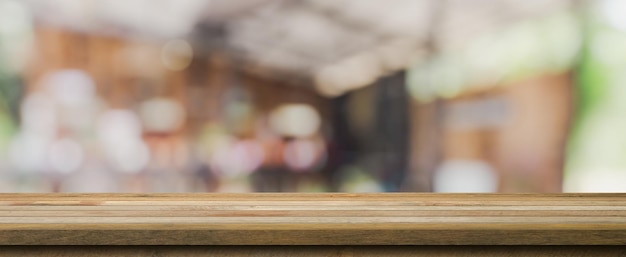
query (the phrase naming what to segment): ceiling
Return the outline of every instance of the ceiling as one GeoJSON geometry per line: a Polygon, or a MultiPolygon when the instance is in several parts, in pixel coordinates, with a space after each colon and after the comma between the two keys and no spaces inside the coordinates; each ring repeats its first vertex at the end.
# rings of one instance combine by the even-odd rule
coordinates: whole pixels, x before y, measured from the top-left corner
{"type": "Polygon", "coordinates": [[[95,0],[26,0],[38,19],[90,31],[112,31],[163,39],[185,38],[191,40],[196,48],[221,47],[249,62],[277,72],[310,78],[321,93],[331,96],[371,83],[381,76],[408,67],[414,60],[434,51],[449,51],[460,48],[470,40],[482,34],[489,33],[520,20],[543,15],[572,6],[572,0],[471,0],[367,0],[133,0],[117,1],[95,0]]]}

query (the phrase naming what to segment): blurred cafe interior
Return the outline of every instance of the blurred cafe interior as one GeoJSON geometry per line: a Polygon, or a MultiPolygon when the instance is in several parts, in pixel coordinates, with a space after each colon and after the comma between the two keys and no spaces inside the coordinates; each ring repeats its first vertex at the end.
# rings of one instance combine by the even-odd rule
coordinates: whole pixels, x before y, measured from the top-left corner
{"type": "Polygon", "coordinates": [[[573,192],[626,192],[626,0],[471,0],[122,0],[0,0],[0,192],[471,192],[538,193],[573,192]]]}

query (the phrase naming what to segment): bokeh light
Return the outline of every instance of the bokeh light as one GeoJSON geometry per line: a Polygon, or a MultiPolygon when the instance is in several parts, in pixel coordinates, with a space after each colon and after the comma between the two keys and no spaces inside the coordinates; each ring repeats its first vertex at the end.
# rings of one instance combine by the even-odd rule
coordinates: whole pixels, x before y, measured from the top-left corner
{"type": "Polygon", "coordinates": [[[139,113],[142,122],[145,129],[151,132],[158,132],[163,133],[168,132],[172,132],[181,127],[185,119],[185,112],[182,106],[177,102],[170,99],[162,98],[157,98],[155,99],[151,99],[142,103],[140,107],[139,113]]]}
{"type": "Polygon", "coordinates": [[[53,142],[49,148],[48,159],[51,167],[54,171],[59,173],[66,174],[74,172],[78,170],[83,161],[84,157],[84,152],[82,148],[79,143],[71,139],[65,138],[53,142]]]}
{"type": "Polygon", "coordinates": [[[188,67],[193,57],[193,50],[190,44],[183,40],[173,40],[166,43],[163,47],[161,57],[163,63],[165,67],[171,70],[175,71],[179,71],[184,69],[188,67]]]}
{"type": "Polygon", "coordinates": [[[309,105],[301,104],[286,104],[279,107],[270,114],[270,122],[273,129],[277,132],[285,136],[298,137],[305,137],[313,135],[320,129],[321,121],[318,112],[309,105]]]}

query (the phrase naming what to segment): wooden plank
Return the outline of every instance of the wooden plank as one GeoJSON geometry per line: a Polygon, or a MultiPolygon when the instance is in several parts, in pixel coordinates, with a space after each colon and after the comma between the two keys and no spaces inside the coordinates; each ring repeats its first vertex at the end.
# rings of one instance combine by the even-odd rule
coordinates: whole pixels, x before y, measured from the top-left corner
{"type": "Polygon", "coordinates": [[[406,217],[414,216],[427,217],[439,217],[443,216],[450,217],[474,216],[527,217],[559,216],[564,217],[596,217],[609,216],[622,217],[626,215],[626,211],[600,210],[579,210],[575,211],[567,210],[550,211],[538,210],[518,210],[484,211],[480,210],[474,211],[465,211],[462,213],[446,211],[406,211],[370,210],[365,212],[361,210],[327,210],[322,212],[305,210],[300,211],[290,210],[283,211],[279,210],[230,211],[226,210],[219,211],[209,210],[202,211],[192,210],[160,211],[148,210],[101,210],[94,208],[95,210],[68,209],[58,210],[47,210],[12,210],[0,212],[0,217],[204,217],[208,216],[215,217],[281,217],[285,216],[298,217],[406,217]]]}
{"type": "Polygon", "coordinates": [[[486,245],[626,245],[626,194],[434,194],[408,193],[376,194],[274,194],[0,194],[0,245],[486,245]]]}
{"type": "Polygon", "coordinates": [[[419,199],[450,200],[479,199],[489,199],[493,200],[504,199],[515,199],[519,201],[530,200],[537,202],[548,200],[573,200],[588,201],[591,199],[600,199],[618,201],[622,201],[625,194],[621,193],[579,193],[557,194],[500,194],[464,193],[460,194],[450,193],[365,193],[361,194],[349,193],[248,193],[244,194],[238,193],[223,193],[215,194],[193,193],[178,193],[174,194],[162,193],[139,194],[135,193],[95,193],[91,194],[57,193],[28,194],[20,193],[1,193],[0,199],[41,199],[62,200],[73,199],[78,200],[101,199],[109,201],[134,199],[139,200],[147,200],[154,201],[172,199],[188,200],[197,199],[206,199],[249,200],[270,200],[274,201],[293,200],[310,200],[363,199],[369,200],[390,199],[416,199],[417,196],[419,199]]]}
{"type": "Polygon", "coordinates": [[[231,257],[264,256],[291,256],[322,257],[383,256],[406,257],[410,256],[435,257],[443,256],[448,257],[475,256],[488,257],[492,256],[525,257],[529,256],[538,257],[567,256],[573,257],[588,256],[626,256],[626,247],[622,246],[477,246],[285,246],[281,247],[265,246],[4,246],[0,246],[0,257],[29,256],[33,257],[46,256],[109,256],[166,257],[227,256],[231,257]]]}

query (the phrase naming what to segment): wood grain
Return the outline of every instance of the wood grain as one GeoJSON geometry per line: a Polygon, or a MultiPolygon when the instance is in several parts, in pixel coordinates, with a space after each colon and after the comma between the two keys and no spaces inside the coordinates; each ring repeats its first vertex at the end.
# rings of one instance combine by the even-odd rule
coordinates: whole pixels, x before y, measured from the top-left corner
{"type": "Polygon", "coordinates": [[[626,256],[626,247],[622,246],[491,246],[487,247],[483,246],[284,246],[280,247],[268,246],[70,246],[0,246],[0,257],[28,256],[33,257],[90,256],[94,257],[103,256],[167,257],[197,257],[201,256],[246,257],[250,256],[261,257],[287,256],[292,257],[329,257],[380,256],[407,257],[411,256],[432,257],[460,257],[473,256],[488,257],[492,256],[503,257],[546,257],[565,256],[570,257],[597,256],[626,256]]]}
{"type": "Polygon", "coordinates": [[[0,245],[283,245],[626,245],[626,194],[430,194],[408,193],[370,194],[268,194],[0,194],[0,245]]]}

